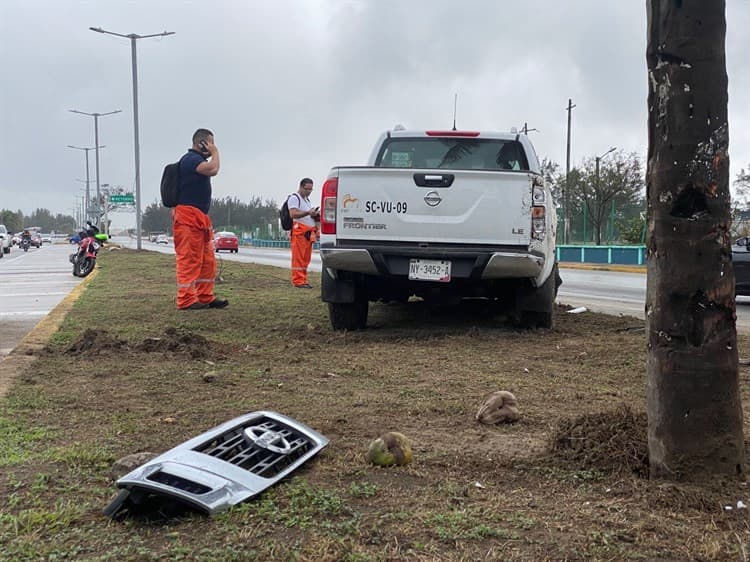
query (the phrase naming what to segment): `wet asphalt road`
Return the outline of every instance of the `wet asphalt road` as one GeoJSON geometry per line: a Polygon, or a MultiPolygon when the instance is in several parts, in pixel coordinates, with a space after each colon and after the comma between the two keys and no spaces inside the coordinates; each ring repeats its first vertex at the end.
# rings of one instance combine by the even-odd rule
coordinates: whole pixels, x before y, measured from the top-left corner
{"type": "Polygon", "coordinates": [[[20,342],[22,338],[82,281],[72,275],[72,266],[67,258],[75,247],[63,241],[58,241],[54,244],[43,244],[41,248],[31,248],[25,253],[15,245],[9,254],[5,254],[0,260],[0,357],[4,357],[20,342]]]}

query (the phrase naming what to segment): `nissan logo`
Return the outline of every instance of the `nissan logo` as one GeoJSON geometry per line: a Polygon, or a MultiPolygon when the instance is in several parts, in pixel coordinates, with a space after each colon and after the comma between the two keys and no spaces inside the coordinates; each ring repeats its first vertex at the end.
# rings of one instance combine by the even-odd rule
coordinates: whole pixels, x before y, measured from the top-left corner
{"type": "Polygon", "coordinates": [[[435,207],[435,206],[439,205],[442,200],[437,191],[431,191],[425,195],[424,200],[427,205],[431,207],[435,207]]]}
{"type": "Polygon", "coordinates": [[[261,426],[253,426],[245,429],[244,433],[257,447],[271,451],[276,453],[285,455],[291,453],[291,446],[285,437],[280,433],[269,430],[261,426]]]}

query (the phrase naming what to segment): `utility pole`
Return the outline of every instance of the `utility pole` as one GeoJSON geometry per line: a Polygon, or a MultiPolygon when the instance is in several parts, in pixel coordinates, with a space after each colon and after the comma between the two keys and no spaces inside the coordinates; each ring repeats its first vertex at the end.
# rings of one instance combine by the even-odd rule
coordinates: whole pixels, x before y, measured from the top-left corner
{"type": "Polygon", "coordinates": [[[137,249],[142,250],[141,215],[140,161],[139,138],[138,84],[137,81],[137,58],[136,41],[140,39],[172,35],[176,32],[169,32],[165,31],[161,33],[146,35],[139,35],[134,33],[128,34],[123,34],[107,31],[101,28],[90,27],[89,29],[95,32],[99,33],[112,35],[129,39],[131,43],[131,55],[133,99],[134,141],[135,179],[136,225],[137,249]]]}
{"type": "Polygon", "coordinates": [[[563,206],[564,204],[563,220],[564,224],[563,231],[564,244],[568,244],[569,240],[569,209],[570,205],[569,196],[569,187],[570,159],[571,137],[571,121],[572,109],[576,107],[576,105],[572,104],[572,99],[569,99],[568,107],[566,108],[568,113],[567,118],[567,140],[566,163],[566,167],[565,184],[563,192],[563,206]]]}

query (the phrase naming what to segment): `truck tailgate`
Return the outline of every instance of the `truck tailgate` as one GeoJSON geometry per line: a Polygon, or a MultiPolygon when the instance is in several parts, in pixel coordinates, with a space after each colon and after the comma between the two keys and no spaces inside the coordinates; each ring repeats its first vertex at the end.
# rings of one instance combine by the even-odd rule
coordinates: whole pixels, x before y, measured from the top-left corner
{"type": "Polygon", "coordinates": [[[532,175],[525,172],[505,171],[402,169],[363,167],[338,168],[337,239],[342,240],[370,240],[400,242],[428,242],[526,246],[530,243],[532,175]]]}

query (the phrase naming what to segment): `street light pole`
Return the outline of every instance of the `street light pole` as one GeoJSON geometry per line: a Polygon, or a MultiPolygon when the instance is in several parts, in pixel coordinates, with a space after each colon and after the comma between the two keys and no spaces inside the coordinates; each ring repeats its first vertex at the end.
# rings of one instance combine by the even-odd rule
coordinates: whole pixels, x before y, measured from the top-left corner
{"type": "MultiPolygon", "coordinates": [[[[616,147],[612,146],[608,151],[601,155],[595,157],[595,182],[596,192],[599,193],[599,183],[600,161],[609,154],[616,150],[616,147]]],[[[584,201],[584,223],[583,228],[584,242],[584,246],[586,242],[587,213],[588,201],[584,201]]]]}
{"type": "Polygon", "coordinates": [[[103,28],[90,27],[89,29],[95,32],[99,33],[112,35],[129,39],[131,43],[132,75],[133,91],[133,115],[134,125],[135,179],[136,223],[137,250],[142,250],[141,231],[141,200],[140,177],[139,132],[137,73],[137,58],[136,41],[140,39],[172,35],[176,32],[169,32],[165,31],[161,33],[146,35],[139,35],[134,33],[128,34],[122,34],[104,30],[103,28]]]}
{"type": "Polygon", "coordinates": [[[569,186],[570,162],[571,134],[571,119],[572,109],[576,107],[576,105],[572,104],[572,99],[570,99],[566,109],[568,114],[567,117],[567,137],[566,160],[566,171],[563,198],[563,236],[564,244],[569,244],[569,205],[570,207],[569,195],[570,191],[569,186]]]}
{"type": "Polygon", "coordinates": [[[70,112],[71,112],[94,117],[95,139],[96,184],[97,206],[97,210],[99,209],[100,201],[100,180],[99,157],[98,120],[99,117],[120,113],[122,110],[117,110],[105,113],[89,113],[71,109],[70,112]]]}
{"type": "MultiPolygon", "coordinates": [[[[68,148],[74,149],[81,150],[85,151],[86,179],[86,186],[85,199],[84,214],[87,219],[89,218],[90,193],[89,184],[90,186],[89,162],[89,158],[88,154],[89,150],[93,150],[95,147],[80,147],[72,145],[67,145],[68,148]]],[[[97,148],[103,148],[107,145],[102,145],[97,148]]]]}

